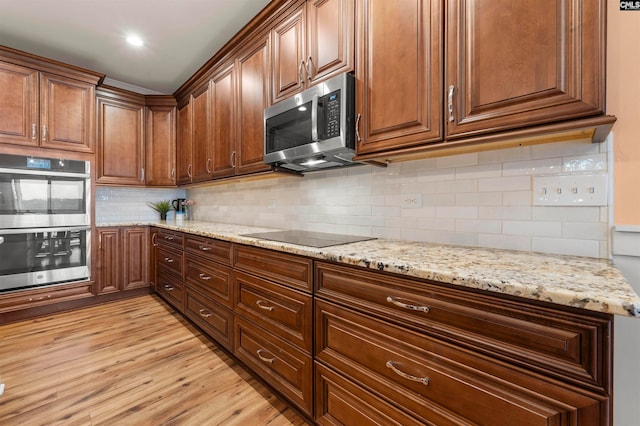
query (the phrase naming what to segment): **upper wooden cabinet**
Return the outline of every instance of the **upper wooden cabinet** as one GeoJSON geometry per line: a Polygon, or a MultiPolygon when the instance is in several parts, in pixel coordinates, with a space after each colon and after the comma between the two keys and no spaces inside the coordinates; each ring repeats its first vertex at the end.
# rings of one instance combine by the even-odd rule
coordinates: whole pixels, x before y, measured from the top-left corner
{"type": "Polygon", "coordinates": [[[0,47],[0,143],[92,153],[94,148],[95,108],[95,85],[102,79],[103,75],[41,58],[11,49],[0,47]]]}
{"type": "Polygon", "coordinates": [[[447,4],[447,57],[446,68],[447,112],[447,136],[451,138],[604,113],[604,82],[605,16],[606,2],[597,0],[572,0],[560,2],[553,0],[520,1],[496,0],[481,2],[449,0],[447,4]]]}
{"type": "Polygon", "coordinates": [[[358,0],[358,30],[356,76],[356,111],[359,117],[357,153],[385,151],[407,146],[442,140],[442,126],[442,9],[440,0],[392,0],[386,1],[358,0]]]}
{"type": "Polygon", "coordinates": [[[270,85],[269,58],[270,47],[268,37],[262,36],[250,43],[241,51],[236,60],[237,81],[236,92],[237,103],[236,108],[237,112],[234,162],[235,174],[239,175],[269,170],[270,166],[263,163],[264,151],[264,109],[270,105],[269,98],[270,85]]]}
{"type": "Polygon", "coordinates": [[[98,120],[97,184],[164,186],[176,186],[175,148],[176,104],[173,96],[157,95],[143,95],[108,86],[101,86],[98,90],[97,104],[98,120]]]}
{"type": "Polygon", "coordinates": [[[214,148],[211,136],[211,118],[210,81],[201,87],[191,95],[191,121],[192,141],[191,178],[192,182],[197,182],[206,180],[211,177],[212,169],[212,161],[214,148]]]}
{"type": "Polygon", "coordinates": [[[357,152],[365,158],[373,158],[376,154],[410,154],[426,148],[460,146],[520,137],[535,138],[543,133],[564,132],[588,126],[576,119],[599,115],[603,120],[601,124],[611,125],[616,117],[604,117],[604,92],[605,2],[596,0],[556,2],[551,0],[510,2],[506,0],[479,2],[456,0],[392,0],[388,1],[358,0],[357,29],[357,113],[360,114],[357,152]]]}
{"type": "Polygon", "coordinates": [[[176,103],[173,96],[151,95],[145,97],[147,106],[145,120],[146,124],[145,141],[145,180],[147,186],[176,186],[176,103]]]}
{"type": "Polygon", "coordinates": [[[234,162],[235,142],[236,99],[235,92],[236,69],[235,62],[230,65],[222,66],[212,78],[211,82],[212,104],[212,129],[214,149],[213,160],[213,177],[221,177],[235,175],[235,164],[234,162]]]}
{"type": "Polygon", "coordinates": [[[191,104],[188,102],[183,105],[179,106],[177,110],[177,127],[176,150],[176,159],[177,181],[178,185],[191,183],[192,155],[192,145],[191,104]]]}
{"type": "Polygon", "coordinates": [[[339,73],[353,71],[354,67],[354,0],[309,0],[297,8],[294,12],[272,30],[273,56],[273,103],[279,101],[316,83],[327,79],[339,73]]]}
{"type": "Polygon", "coordinates": [[[101,87],[98,91],[97,105],[98,113],[97,184],[123,184],[144,185],[145,178],[144,173],[145,164],[144,159],[145,152],[144,135],[144,96],[108,87],[101,87]]]}

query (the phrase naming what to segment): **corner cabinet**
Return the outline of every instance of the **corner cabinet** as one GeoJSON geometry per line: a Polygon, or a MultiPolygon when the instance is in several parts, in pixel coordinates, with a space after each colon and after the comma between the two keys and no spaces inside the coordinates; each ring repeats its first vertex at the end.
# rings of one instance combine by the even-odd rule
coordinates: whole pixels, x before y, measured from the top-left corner
{"type": "Polygon", "coordinates": [[[145,185],[144,169],[145,163],[144,159],[145,151],[144,115],[145,111],[144,96],[114,88],[104,86],[99,88],[97,100],[98,120],[97,178],[95,183],[100,184],[145,185]]]}
{"type": "Polygon", "coordinates": [[[0,143],[90,153],[94,152],[95,106],[95,86],[105,76],[0,46],[0,126],[0,143]]]}
{"type": "Polygon", "coordinates": [[[171,187],[176,186],[176,101],[172,96],[150,95],[145,97],[146,102],[145,117],[145,186],[167,186],[171,187]]]}
{"type": "Polygon", "coordinates": [[[446,40],[447,48],[445,89],[448,95],[447,134],[450,138],[599,114],[604,112],[606,2],[599,0],[571,0],[560,2],[553,0],[523,1],[494,0],[487,2],[447,0],[446,40]]]}

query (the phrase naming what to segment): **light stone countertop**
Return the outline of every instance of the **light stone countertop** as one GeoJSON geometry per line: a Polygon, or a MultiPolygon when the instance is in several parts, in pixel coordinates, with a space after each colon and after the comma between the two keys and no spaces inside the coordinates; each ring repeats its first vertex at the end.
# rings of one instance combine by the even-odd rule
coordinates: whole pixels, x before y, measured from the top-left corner
{"type": "Polygon", "coordinates": [[[545,254],[487,248],[469,247],[384,239],[377,239],[322,248],[317,248],[246,237],[241,234],[273,231],[277,229],[196,221],[175,222],[171,221],[153,222],[129,222],[101,224],[96,226],[120,226],[147,225],[295,254],[409,276],[421,278],[477,289],[617,315],[640,317],[640,298],[621,273],[608,260],[584,257],[545,254]]]}

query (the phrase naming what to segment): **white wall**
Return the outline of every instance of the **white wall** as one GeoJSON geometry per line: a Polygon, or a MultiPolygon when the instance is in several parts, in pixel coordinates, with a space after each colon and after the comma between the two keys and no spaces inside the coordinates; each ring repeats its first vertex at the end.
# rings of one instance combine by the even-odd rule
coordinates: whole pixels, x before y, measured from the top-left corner
{"type": "Polygon", "coordinates": [[[386,168],[363,166],[311,173],[302,178],[290,177],[214,186],[188,190],[189,197],[195,200],[194,217],[198,220],[291,229],[300,229],[412,240],[608,258],[608,207],[538,207],[532,205],[532,176],[563,173],[606,172],[608,168],[608,151],[606,143],[566,142],[443,157],[391,164],[386,168]],[[403,197],[421,194],[423,207],[414,209],[401,208],[403,197]]]}
{"type": "Polygon", "coordinates": [[[123,187],[102,187],[100,186],[96,188],[96,198],[95,202],[96,210],[96,222],[98,225],[111,223],[134,222],[145,222],[159,220],[159,214],[146,205],[148,201],[172,200],[178,198],[186,198],[186,191],[182,189],[129,188],[123,187]]]}

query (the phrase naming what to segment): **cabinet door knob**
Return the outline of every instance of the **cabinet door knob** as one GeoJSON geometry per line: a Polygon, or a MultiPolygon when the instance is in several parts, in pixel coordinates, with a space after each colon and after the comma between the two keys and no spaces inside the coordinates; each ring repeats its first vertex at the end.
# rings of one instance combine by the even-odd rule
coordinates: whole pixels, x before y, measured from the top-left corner
{"type": "Polygon", "coordinates": [[[199,245],[198,248],[202,251],[207,252],[211,250],[211,248],[199,245]]]}
{"type": "Polygon", "coordinates": [[[173,291],[174,289],[174,287],[170,285],[166,284],[165,286],[164,284],[164,288],[168,291],[173,291]]]}
{"type": "Polygon", "coordinates": [[[448,95],[448,105],[449,121],[454,123],[455,119],[455,118],[453,114],[453,100],[454,92],[455,88],[453,84],[449,86],[448,95]]]}
{"type": "Polygon", "coordinates": [[[164,260],[168,263],[173,263],[174,261],[175,260],[167,257],[166,256],[164,260]]]}
{"type": "Polygon", "coordinates": [[[201,309],[200,308],[199,313],[203,318],[208,318],[212,315],[211,312],[205,309],[201,309]]]}
{"type": "Polygon", "coordinates": [[[199,278],[205,281],[211,280],[212,277],[210,276],[208,276],[202,273],[200,273],[199,276],[199,278]]]}
{"type": "Polygon", "coordinates": [[[356,116],[355,129],[356,139],[359,143],[361,140],[361,139],[359,131],[359,124],[361,119],[361,115],[359,112],[356,116]]]}

